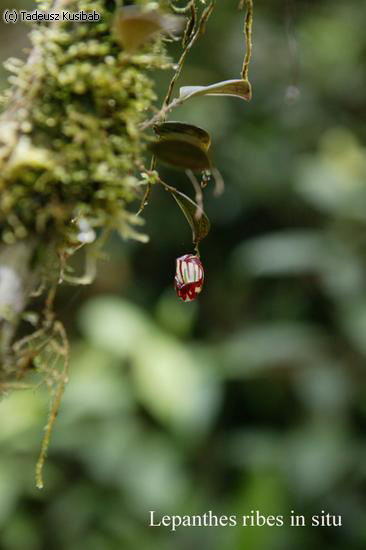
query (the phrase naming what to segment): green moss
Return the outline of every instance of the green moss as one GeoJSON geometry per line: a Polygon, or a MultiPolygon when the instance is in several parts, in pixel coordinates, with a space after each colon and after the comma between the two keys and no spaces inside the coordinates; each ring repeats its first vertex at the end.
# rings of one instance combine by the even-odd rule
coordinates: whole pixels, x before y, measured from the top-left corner
{"type": "MultiPolygon", "coordinates": [[[[8,245],[33,233],[68,235],[74,225],[70,221],[82,213],[95,228],[107,224],[120,228],[127,220],[126,205],[138,195],[138,168],[143,161],[145,139],[139,128],[155,98],[153,82],[148,73],[152,68],[169,66],[161,37],[147,44],[135,56],[127,55],[115,41],[112,30],[115,4],[106,0],[76,0],[66,5],[69,11],[96,11],[102,16],[98,23],[79,23],[61,22],[52,26],[39,26],[30,33],[34,51],[26,64],[10,59],[6,66],[12,73],[10,80],[12,88],[4,93],[5,113],[0,122],[0,231],[2,240],[8,245]]],[[[40,7],[50,9],[50,2],[40,2],[40,7]]],[[[144,5],[152,2],[135,2],[144,5]]]]}

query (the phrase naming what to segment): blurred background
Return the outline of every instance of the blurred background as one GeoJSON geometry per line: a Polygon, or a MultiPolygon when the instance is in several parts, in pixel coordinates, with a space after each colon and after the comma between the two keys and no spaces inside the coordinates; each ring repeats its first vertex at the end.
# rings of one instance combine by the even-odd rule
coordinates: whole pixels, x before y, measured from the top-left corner
{"type": "MultiPolygon", "coordinates": [[[[95,284],[84,288],[60,287],[57,309],[73,344],[70,376],[52,438],[45,470],[45,490],[34,489],[34,468],[47,415],[48,400],[46,390],[16,392],[0,403],[0,545],[2,550],[98,550],[196,550],[306,550],[310,547],[336,550],[365,548],[366,454],[365,428],[366,412],[366,214],[365,35],[366,4],[360,0],[291,0],[255,3],[254,54],[250,72],[254,98],[249,104],[234,98],[195,98],[169,117],[202,126],[212,134],[214,159],[227,184],[223,195],[215,198],[211,184],[205,190],[205,208],[213,227],[200,249],[206,275],[204,290],[196,303],[179,302],[172,287],[176,257],[193,252],[190,230],[171,196],[156,187],[144,214],[150,241],[147,245],[111,238],[95,284]],[[303,527],[179,529],[173,534],[167,529],[148,529],[148,510],[163,514],[248,514],[253,510],[288,518],[291,510],[308,518],[323,511],[343,516],[342,529],[303,527]]],[[[206,33],[189,57],[180,85],[201,85],[239,77],[243,55],[242,14],[237,13],[237,1],[219,1],[206,33]]],[[[28,27],[1,24],[0,57],[24,56],[28,27]]],[[[161,168],[164,179],[192,196],[189,182],[183,175],[161,168]]],[[[0,8],[33,8],[32,2],[0,2],[0,8]]],[[[157,73],[160,96],[165,92],[169,74],[157,73]]],[[[0,70],[1,86],[5,87],[6,71],[0,70]]]]}

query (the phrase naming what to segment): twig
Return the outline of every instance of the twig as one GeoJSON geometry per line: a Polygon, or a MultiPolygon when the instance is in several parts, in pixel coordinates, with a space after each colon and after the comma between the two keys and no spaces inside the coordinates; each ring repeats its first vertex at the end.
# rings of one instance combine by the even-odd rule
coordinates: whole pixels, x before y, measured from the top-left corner
{"type": "MultiPolygon", "coordinates": [[[[203,10],[195,32],[194,31],[196,16],[196,9],[194,0],[185,6],[184,10],[191,9],[191,17],[188,25],[193,23],[193,27],[189,34],[194,33],[187,43],[187,29],[182,40],[183,46],[183,50],[177,65],[176,70],[169,84],[167,92],[163,102],[161,110],[150,120],[141,125],[141,129],[144,130],[154,125],[155,123],[164,121],[169,111],[184,101],[183,99],[176,99],[171,102],[171,98],[173,93],[175,84],[180,75],[187,56],[199,37],[204,33],[206,24],[214,8],[216,0],[211,0],[210,4],[203,10]]],[[[138,211],[136,215],[140,215],[143,211],[148,202],[152,187],[151,181],[148,183],[138,211]]],[[[150,168],[151,171],[155,169],[157,160],[153,155],[150,168]]]]}
{"type": "Polygon", "coordinates": [[[244,31],[246,50],[242,70],[241,75],[244,80],[248,80],[249,69],[250,61],[252,53],[252,35],[253,13],[253,0],[241,0],[239,5],[239,9],[243,9],[246,4],[247,10],[244,25],[244,31]]]}
{"type": "Polygon", "coordinates": [[[174,6],[173,1],[171,0],[170,5],[171,3],[171,7],[175,13],[181,14],[185,13],[195,4],[195,0],[189,0],[186,5],[187,6],[180,7],[174,6]]]}

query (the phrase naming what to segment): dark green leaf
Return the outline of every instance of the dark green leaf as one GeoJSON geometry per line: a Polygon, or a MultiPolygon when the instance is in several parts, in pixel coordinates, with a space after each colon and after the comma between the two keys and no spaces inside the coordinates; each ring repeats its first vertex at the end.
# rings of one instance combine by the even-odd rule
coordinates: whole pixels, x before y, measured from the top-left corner
{"type": "Polygon", "coordinates": [[[178,169],[185,170],[189,169],[193,171],[200,171],[210,169],[211,163],[209,158],[205,149],[198,144],[196,139],[185,136],[180,138],[168,139],[164,139],[154,142],[149,145],[150,149],[157,158],[164,163],[178,169]]]}
{"type": "Polygon", "coordinates": [[[171,191],[172,195],[181,209],[192,229],[193,239],[194,244],[199,243],[202,239],[206,237],[210,229],[210,221],[205,213],[194,201],[184,194],[178,191],[171,191]]]}
{"type": "Polygon", "coordinates": [[[176,121],[170,121],[154,126],[154,130],[161,139],[184,139],[187,137],[193,140],[196,140],[199,146],[207,151],[210,148],[211,140],[209,133],[205,130],[196,126],[176,121]]]}

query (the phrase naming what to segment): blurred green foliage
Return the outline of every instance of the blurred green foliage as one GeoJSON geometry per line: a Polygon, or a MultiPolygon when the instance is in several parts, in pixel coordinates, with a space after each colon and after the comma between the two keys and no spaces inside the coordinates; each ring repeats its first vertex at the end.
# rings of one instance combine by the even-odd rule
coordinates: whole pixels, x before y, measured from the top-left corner
{"type": "MultiPolygon", "coordinates": [[[[365,94],[366,6],[361,0],[287,1],[255,5],[254,56],[250,72],[254,95],[250,104],[231,98],[197,98],[181,107],[170,117],[203,126],[211,133],[216,163],[226,182],[225,194],[216,199],[209,187],[204,202],[213,227],[200,249],[206,272],[205,289],[195,304],[178,303],[172,287],[175,257],[192,251],[190,230],[171,196],[156,187],[145,215],[150,244],[123,243],[114,237],[94,285],[79,291],[67,286],[59,290],[58,310],[72,340],[71,374],[53,435],[45,472],[46,489],[38,493],[34,487],[33,470],[46,417],[47,396],[42,392],[16,392],[0,404],[0,545],[4,550],[73,549],[111,549],[306,550],[310,547],[337,550],[365,548],[365,443],[366,267],[365,94]],[[169,514],[247,514],[257,509],[266,514],[289,516],[291,510],[309,517],[324,510],[344,516],[342,529],[303,527],[179,529],[173,534],[167,529],[148,529],[148,510],[169,514]]],[[[243,49],[242,22],[234,2],[221,2],[185,69],[180,85],[206,84],[239,76],[243,49]]],[[[17,54],[19,26],[1,28],[10,37],[1,55],[17,54]]],[[[179,174],[163,169],[166,181],[189,193],[189,182],[179,174]]],[[[168,77],[156,74],[163,95],[168,77]]]]}

